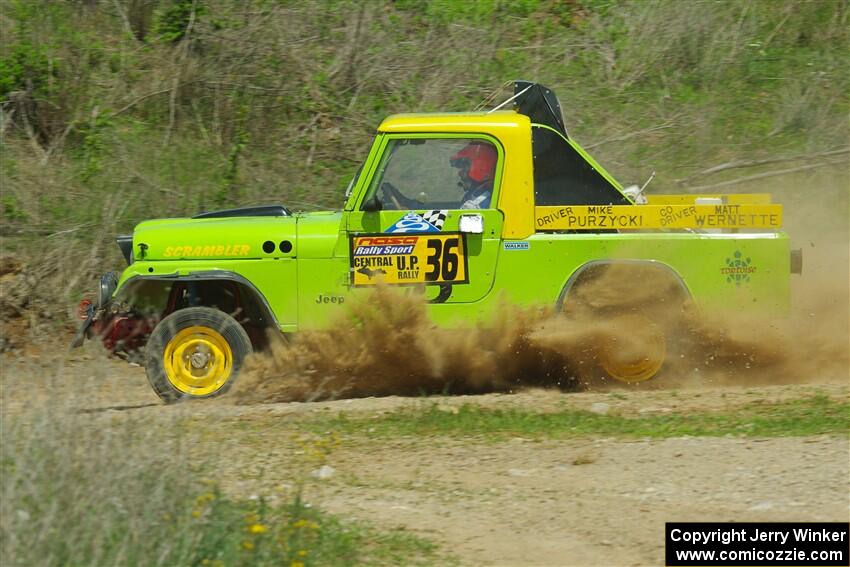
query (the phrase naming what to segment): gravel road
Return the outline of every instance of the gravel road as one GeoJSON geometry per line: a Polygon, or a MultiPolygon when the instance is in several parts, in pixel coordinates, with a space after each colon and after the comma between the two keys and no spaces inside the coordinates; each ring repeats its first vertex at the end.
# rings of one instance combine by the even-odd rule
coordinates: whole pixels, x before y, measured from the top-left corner
{"type": "MultiPolygon", "coordinates": [[[[380,527],[404,529],[443,544],[445,550],[470,565],[658,565],[663,563],[663,529],[666,521],[847,521],[850,511],[850,451],[847,435],[783,438],[679,437],[653,440],[588,437],[543,441],[519,437],[498,441],[472,437],[401,437],[376,440],[357,435],[347,438],[328,457],[326,478],[307,482],[309,500],[340,516],[365,520],[380,527]]],[[[520,408],[544,412],[569,408],[601,411],[624,416],[732,410],[755,401],[785,401],[820,394],[844,401],[849,396],[845,377],[834,375],[807,383],[776,386],[717,385],[671,390],[566,393],[552,390],[531,390],[513,394],[419,398],[390,397],[303,403],[236,405],[223,398],[215,402],[163,406],[149,389],[142,370],[117,361],[104,361],[94,345],[72,355],[36,351],[3,359],[2,403],[6,415],[23,415],[40,400],[57,399],[95,421],[140,416],[154,424],[188,419],[198,441],[192,450],[215,461],[224,490],[238,497],[279,493],[292,486],[295,476],[310,473],[293,466],[293,444],[287,434],[287,422],[343,412],[359,417],[380,416],[391,410],[435,403],[448,410],[463,404],[520,408]]]]}

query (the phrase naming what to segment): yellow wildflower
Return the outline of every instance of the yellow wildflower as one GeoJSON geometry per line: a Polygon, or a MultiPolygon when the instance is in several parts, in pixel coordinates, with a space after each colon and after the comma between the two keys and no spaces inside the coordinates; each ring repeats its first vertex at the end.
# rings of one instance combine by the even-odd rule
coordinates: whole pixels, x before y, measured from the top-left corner
{"type": "Polygon", "coordinates": [[[264,533],[268,531],[268,527],[259,523],[255,523],[248,527],[250,533],[255,534],[260,534],[264,533]]]}
{"type": "Polygon", "coordinates": [[[290,563],[290,567],[304,567],[304,563],[300,561],[295,560],[290,563]]]}
{"type": "Polygon", "coordinates": [[[197,505],[202,505],[207,502],[213,501],[215,499],[215,495],[211,492],[207,492],[200,495],[196,498],[197,505]]]}
{"type": "Polygon", "coordinates": [[[309,553],[305,550],[299,550],[296,554],[300,557],[304,557],[309,553]]]}
{"type": "Polygon", "coordinates": [[[294,528],[301,528],[306,527],[310,524],[307,520],[303,519],[300,519],[296,521],[292,524],[293,529],[294,528]]]}
{"type": "Polygon", "coordinates": [[[193,518],[200,518],[201,514],[201,511],[197,510],[193,510],[192,515],[193,518]]]}
{"type": "Polygon", "coordinates": [[[246,550],[250,551],[254,549],[254,544],[251,540],[246,540],[242,542],[242,547],[246,550]]]}

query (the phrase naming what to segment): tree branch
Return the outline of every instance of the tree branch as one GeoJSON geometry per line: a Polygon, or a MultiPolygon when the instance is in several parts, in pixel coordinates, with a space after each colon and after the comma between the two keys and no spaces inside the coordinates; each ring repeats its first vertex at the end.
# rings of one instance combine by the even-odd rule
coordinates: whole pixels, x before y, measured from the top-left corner
{"type": "Polygon", "coordinates": [[[109,114],[110,119],[123,113],[131,108],[137,104],[145,100],[154,96],[170,92],[172,89],[172,87],[168,87],[154,92],[149,93],[140,97],[129,103],[120,109],[109,114]]]}
{"type": "Polygon", "coordinates": [[[598,142],[585,146],[584,149],[589,150],[608,143],[628,140],[634,137],[660,130],[666,129],[671,127],[675,124],[672,121],[667,123],[644,129],[615,137],[608,138],[598,142]]]}
{"type": "Polygon", "coordinates": [[[760,160],[745,160],[729,162],[708,168],[690,176],[676,181],[679,183],[685,183],[697,177],[704,176],[708,176],[720,172],[732,169],[752,167],[774,163],[791,161],[810,160],[821,157],[825,157],[843,154],[850,153],[850,147],[847,148],[837,149],[811,154],[803,155],[768,158],[760,160]]]}
{"type": "Polygon", "coordinates": [[[774,176],[814,169],[830,165],[835,165],[840,163],[844,160],[834,160],[832,161],[826,161],[814,164],[810,164],[797,167],[771,171],[735,179],[713,184],[689,187],[689,192],[696,192],[707,189],[711,189],[726,186],[747,182],[774,176]]]}

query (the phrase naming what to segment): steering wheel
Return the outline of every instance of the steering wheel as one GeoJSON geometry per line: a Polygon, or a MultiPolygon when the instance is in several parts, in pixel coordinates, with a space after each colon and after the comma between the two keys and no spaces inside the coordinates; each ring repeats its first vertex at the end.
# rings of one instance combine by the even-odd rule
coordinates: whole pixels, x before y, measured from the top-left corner
{"type": "Polygon", "coordinates": [[[381,186],[381,190],[382,194],[392,202],[396,208],[396,210],[402,210],[403,208],[398,198],[400,192],[392,184],[388,182],[384,182],[381,186]]]}

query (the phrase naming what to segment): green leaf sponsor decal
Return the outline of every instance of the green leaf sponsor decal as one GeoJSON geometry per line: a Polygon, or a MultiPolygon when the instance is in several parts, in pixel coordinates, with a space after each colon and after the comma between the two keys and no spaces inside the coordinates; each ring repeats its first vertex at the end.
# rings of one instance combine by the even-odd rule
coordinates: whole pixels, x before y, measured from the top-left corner
{"type": "Polygon", "coordinates": [[[737,286],[747,283],[751,280],[751,275],[755,273],[757,268],[752,265],[752,259],[749,257],[744,257],[741,251],[735,251],[733,258],[726,258],[726,266],[721,269],[721,274],[726,275],[726,283],[733,283],[737,286]]]}

